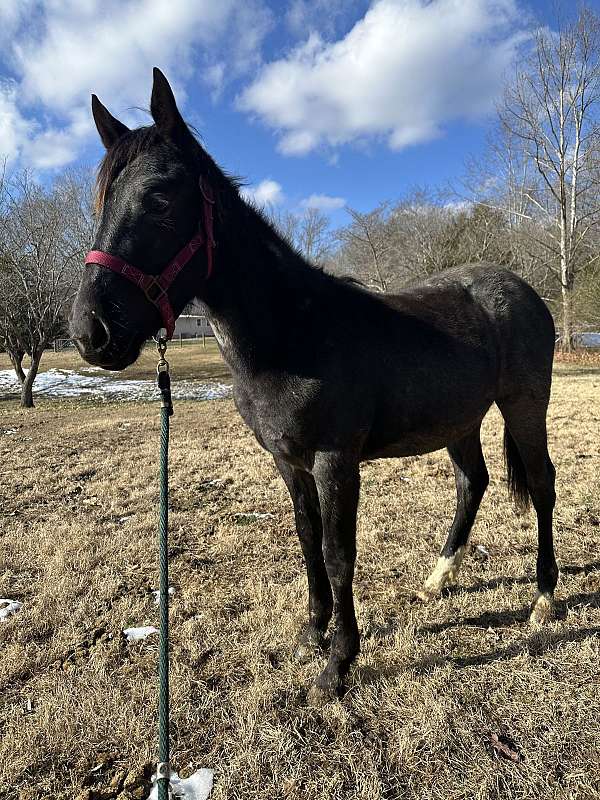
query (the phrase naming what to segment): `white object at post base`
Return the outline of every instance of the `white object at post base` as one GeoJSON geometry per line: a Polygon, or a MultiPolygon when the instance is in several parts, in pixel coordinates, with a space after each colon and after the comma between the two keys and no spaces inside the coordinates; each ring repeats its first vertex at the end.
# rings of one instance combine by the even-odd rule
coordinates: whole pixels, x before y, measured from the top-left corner
{"type": "MultiPolygon", "coordinates": [[[[207,800],[212,790],[213,784],[213,770],[207,769],[200,769],[189,777],[184,779],[179,777],[175,771],[170,771],[169,794],[170,798],[182,800],[207,800]]],[[[152,779],[153,787],[149,796],[148,800],[158,800],[158,790],[157,775],[153,775],[152,779]]]]}
{"type": "Polygon", "coordinates": [[[22,607],[22,603],[18,601],[14,601],[7,599],[0,599],[0,621],[3,622],[10,616],[17,613],[22,607]]]}
{"type": "Polygon", "coordinates": [[[148,636],[159,633],[158,629],[152,626],[143,626],[139,627],[133,627],[122,630],[128,642],[140,641],[146,639],[148,636]]]}

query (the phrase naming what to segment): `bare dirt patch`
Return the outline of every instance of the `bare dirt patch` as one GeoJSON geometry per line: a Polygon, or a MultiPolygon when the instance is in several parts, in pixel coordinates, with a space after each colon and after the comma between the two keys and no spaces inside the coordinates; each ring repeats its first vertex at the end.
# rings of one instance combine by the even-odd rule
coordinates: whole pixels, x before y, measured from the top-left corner
{"type": "MultiPolygon", "coordinates": [[[[484,424],[484,450],[492,480],[472,537],[482,547],[465,560],[459,588],[429,605],[414,604],[412,594],[432,565],[454,510],[453,475],[445,453],[363,465],[356,594],[363,647],[344,699],[318,710],[306,706],[306,690],[321,664],[297,665],[290,657],[295,634],[306,613],[305,576],[289,500],[269,457],[261,451],[229,402],[177,403],[172,432],[171,574],[175,592],[172,603],[173,763],[184,775],[202,766],[215,769],[214,800],[301,800],[365,800],[489,798],[591,798],[600,796],[600,677],[600,368],[561,363],[557,369],[550,415],[550,449],[557,468],[556,540],[561,576],[558,589],[559,619],[541,631],[529,627],[526,614],[534,591],[536,539],[533,515],[517,516],[508,500],[501,458],[502,420],[493,411],[484,424]]],[[[0,402],[0,597],[21,601],[22,609],[0,624],[0,797],[9,800],[131,798],[146,796],[156,734],[156,637],[128,645],[120,633],[126,626],[157,625],[155,521],[158,426],[158,404],[102,405],[40,400],[37,410],[22,412],[13,401],[0,402]]]]}

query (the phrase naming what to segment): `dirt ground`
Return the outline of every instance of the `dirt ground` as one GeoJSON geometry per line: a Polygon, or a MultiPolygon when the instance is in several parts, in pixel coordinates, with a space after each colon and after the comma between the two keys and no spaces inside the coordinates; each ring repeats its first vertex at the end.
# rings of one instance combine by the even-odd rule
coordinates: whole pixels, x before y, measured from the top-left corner
{"type": "MultiPolygon", "coordinates": [[[[306,690],[322,662],[299,666],[290,659],[295,634],[306,614],[305,576],[289,500],[269,457],[261,451],[228,401],[178,403],[173,420],[171,478],[172,677],[173,763],[183,775],[204,766],[215,770],[214,800],[440,800],[512,798],[589,800],[600,796],[600,365],[572,363],[557,366],[550,416],[550,448],[557,470],[556,541],[560,570],[558,619],[543,629],[531,629],[526,616],[534,591],[536,539],[533,515],[517,516],[508,500],[501,454],[502,429],[499,414],[492,410],[484,424],[484,448],[491,478],[457,589],[427,605],[414,602],[413,594],[433,564],[454,510],[453,475],[446,453],[364,464],[355,593],[363,646],[344,698],[317,710],[306,705],[306,690]]],[[[7,800],[145,798],[156,740],[156,636],[136,644],[125,644],[121,631],[131,625],[158,624],[151,590],[157,586],[156,533],[158,406],[150,403],[100,404],[41,400],[33,411],[21,411],[13,400],[0,402],[0,597],[22,601],[21,611],[0,624],[0,797],[7,800]]]]}

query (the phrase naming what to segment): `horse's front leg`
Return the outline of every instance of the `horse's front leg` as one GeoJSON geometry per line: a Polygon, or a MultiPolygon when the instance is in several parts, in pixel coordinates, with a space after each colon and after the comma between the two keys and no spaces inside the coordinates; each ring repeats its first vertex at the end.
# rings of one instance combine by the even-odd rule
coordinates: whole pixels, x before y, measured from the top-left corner
{"type": "Polygon", "coordinates": [[[288,489],[293,502],[296,527],[306,566],[308,585],[308,623],[301,629],[295,653],[296,659],[302,662],[310,660],[323,645],[325,633],[332,615],[333,601],[331,588],[324,562],[322,546],[322,526],[318,495],[314,479],[311,474],[292,467],[285,461],[276,457],[275,463],[288,489]]]}
{"type": "Polygon", "coordinates": [[[333,593],[334,609],[334,629],[328,663],[311,688],[308,699],[312,704],[320,704],[334,698],[342,689],[344,677],[359,651],[359,634],[355,614],[352,589],[356,551],[356,519],[359,494],[359,474],[358,459],[343,453],[317,453],[313,470],[318,493],[323,527],[323,553],[325,565],[333,593]]]}

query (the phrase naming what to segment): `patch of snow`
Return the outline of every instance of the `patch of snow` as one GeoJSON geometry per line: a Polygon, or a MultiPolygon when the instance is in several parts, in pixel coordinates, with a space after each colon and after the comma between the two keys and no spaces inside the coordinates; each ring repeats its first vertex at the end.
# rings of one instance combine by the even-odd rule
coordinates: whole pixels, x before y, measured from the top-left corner
{"type": "Polygon", "coordinates": [[[10,616],[15,614],[19,612],[22,607],[22,603],[18,601],[15,601],[7,599],[0,599],[0,622],[4,622],[10,616]]]}
{"type": "Polygon", "coordinates": [[[139,627],[133,627],[122,630],[128,642],[141,641],[152,635],[160,633],[158,629],[152,626],[143,626],[139,627]]]}
{"type": "MultiPolygon", "coordinates": [[[[207,800],[213,788],[213,770],[207,769],[201,769],[193,773],[189,778],[181,779],[175,771],[171,771],[169,785],[169,797],[184,800],[207,800]]],[[[152,778],[153,787],[149,796],[148,800],[158,800],[158,784],[155,773],[152,778]]]]}
{"type": "MultiPolygon", "coordinates": [[[[156,605],[159,605],[160,601],[160,591],[158,590],[151,590],[156,605]]],[[[175,594],[175,589],[173,586],[169,586],[168,592],[169,596],[174,596],[175,594]]]]}
{"type": "Polygon", "coordinates": [[[251,519],[258,519],[275,518],[275,514],[268,512],[260,513],[262,512],[239,512],[232,515],[236,518],[251,519]]]}
{"type": "Polygon", "coordinates": [[[3,435],[12,435],[18,432],[16,428],[10,428],[8,429],[3,429],[2,432],[3,435]]]}
{"type": "MultiPolygon", "coordinates": [[[[51,397],[85,397],[104,400],[120,400],[124,401],[159,400],[159,393],[155,380],[133,380],[117,378],[115,374],[106,372],[102,375],[92,375],[88,373],[101,368],[83,368],[79,371],[53,368],[47,371],[39,373],[34,384],[34,393],[51,397]]],[[[231,395],[231,385],[220,383],[210,383],[192,380],[174,380],[172,386],[172,397],[176,400],[207,400],[224,398],[231,395]]],[[[0,370],[0,394],[20,394],[21,389],[14,370],[0,370]]]]}

